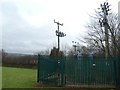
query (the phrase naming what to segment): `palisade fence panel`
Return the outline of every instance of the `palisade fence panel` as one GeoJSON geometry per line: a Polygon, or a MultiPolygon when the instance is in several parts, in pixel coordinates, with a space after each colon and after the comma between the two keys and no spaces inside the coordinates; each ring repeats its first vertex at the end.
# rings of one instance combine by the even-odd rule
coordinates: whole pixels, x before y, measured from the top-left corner
{"type": "Polygon", "coordinates": [[[39,56],[38,59],[38,82],[41,81],[47,83],[55,83],[56,85],[67,86],[87,86],[110,87],[114,87],[119,86],[120,88],[120,62],[119,58],[108,58],[106,61],[106,58],[100,57],[98,58],[82,57],[78,59],[79,58],[70,58],[66,57],[62,58],[54,58],[47,56],[39,56]]]}
{"type": "Polygon", "coordinates": [[[80,60],[75,59],[77,60],[73,59],[75,60],[70,59],[66,60],[65,67],[65,73],[66,81],[66,85],[72,85],[70,86],[77,85],[93,85],[106,86],[111,85],[109,86],[113,85],[114,86],[116,82],[115,78],[115,74],[114,65],[115,60],[111,59],[106,60],[105,58],[100,58],[92,59],[88,58],[84,58],[80,60]]]}

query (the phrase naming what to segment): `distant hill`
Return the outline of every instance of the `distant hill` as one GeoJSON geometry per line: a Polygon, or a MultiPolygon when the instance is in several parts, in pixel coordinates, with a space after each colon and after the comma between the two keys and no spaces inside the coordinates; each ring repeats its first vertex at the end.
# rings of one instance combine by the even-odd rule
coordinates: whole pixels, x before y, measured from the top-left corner
{"type": "Polygon", "coordinates": [[[28,56],[32,56],[34,55],[25,54],[13,53],[7,53],[6,57],[15,57],[28,56]]]}

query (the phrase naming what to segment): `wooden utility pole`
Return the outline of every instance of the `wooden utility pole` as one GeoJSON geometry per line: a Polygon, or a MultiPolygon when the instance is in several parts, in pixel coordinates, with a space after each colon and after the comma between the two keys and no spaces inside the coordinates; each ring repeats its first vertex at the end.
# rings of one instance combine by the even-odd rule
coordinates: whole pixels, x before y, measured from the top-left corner
{"type": "MultiPolygon", "coordinates": [[[[58,21],[57,23],[54,19],[54,23],[56,23],[58,28],[58,30],[56,30],[56,36],[58,36],[58,55],[57,53],[58,57],[59,58],[60,54],[60,37],[63,37],[67,35],[63,33],[64,32],[59,31],[59,27],[60,25],[63,26],[63,22],[61,25],[58,21]]],[[[62,68],[59,67],[58,72],[59,72],[58,76],[60,81],[59,82],[59,86],[62,86],[63,84],[64,75],[63,74],[63,70],[61,73],[60,69],[62,68]]],[[[58,66],[61,66],[60,65],[64,66],[62,65],[64,63],[60,62],[62,61],[58,60],[58,66]],[[62,63],[62,64],[59,64],[61,63],[62,63]]]]}
{"type": "Polygon", "coordinates": [[[56,30],[56,36],[58,36],[58,51],[59,53],[60,47],[60,38],[59,37],[63,37],[67,35],[63,33],[64,32],[59,31],[59,27],[60,25],[63,26],[63,22],[62,24],[58,22],[57,23],[54,19],[54,23],[56,23],[58,28],[58,30],[56,30]]]}

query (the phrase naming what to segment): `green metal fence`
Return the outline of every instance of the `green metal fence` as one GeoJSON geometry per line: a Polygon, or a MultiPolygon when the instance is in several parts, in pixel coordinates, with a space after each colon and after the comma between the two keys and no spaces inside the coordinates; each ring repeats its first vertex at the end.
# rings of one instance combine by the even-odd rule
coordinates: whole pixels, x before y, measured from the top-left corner
{"type": "Polygon", "coordinates": [[[38,81],[40,81],[48,83],[54,83],[58,85],[73,86],[96,86],[113,87],[117,86],[118,88],[120,85],[120,60],[117,58],[108,58],[107,60],[104,58],[91,58],[87,57],[79,59],[75,58],[67,58],[63,57],[58,59],[59,58],[53,58],[45,56],[39,56],[38,59],[38,81]]]}

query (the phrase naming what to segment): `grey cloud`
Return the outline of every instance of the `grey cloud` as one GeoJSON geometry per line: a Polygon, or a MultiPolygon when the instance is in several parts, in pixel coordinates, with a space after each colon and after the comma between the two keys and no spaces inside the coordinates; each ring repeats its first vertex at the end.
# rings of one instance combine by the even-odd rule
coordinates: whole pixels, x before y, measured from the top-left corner
{"type": "Polygon", "coordinates": [[[52,29],[54,29],[50,26],[52,25],[47,24],[38,28],[33,27],[24,21],[20,16],[18,12],[17,8],[14,4],[10,3],[3,3],[2,6],[2,12],[3,16],[2,16],[4,21],[2,26],[3,32],[3,49],[4,49],[9,52],[13,52],[26,53],[30,53],[44,49],[50,45],[50,43],[52,43],[55,37],[54,32],[52,29]]]}

